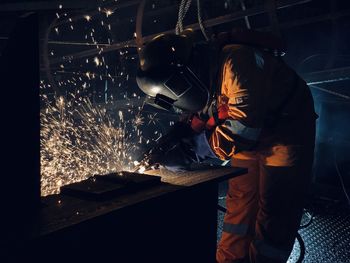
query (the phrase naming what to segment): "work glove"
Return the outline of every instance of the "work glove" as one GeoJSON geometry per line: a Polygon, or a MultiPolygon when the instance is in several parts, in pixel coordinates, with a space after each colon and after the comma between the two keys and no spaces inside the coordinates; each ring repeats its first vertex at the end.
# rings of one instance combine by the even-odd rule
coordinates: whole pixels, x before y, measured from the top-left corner
{"type": "Polygon", "coordinates": [[[197,113],[193,115],[190,121],[190,125],[193,131],[197,133],[199,133],[206,129],[206,125],[207,120],[208,122],[209,116],[205,114],[197,114],[197,113]]]}
{"type": "Polygon", "coordinates": [[[166,151],[155,151],[151,153],[150,158],[150,162],[155,166],[164,166],[165,168],[174,172],[179,172],[191,170],[192,164],[199,164],[205,161],[220,161],[218,157],[214,153],[211,148],[208,141],[207,136],[208,131],[203,131],[199,133],[193,133],[191,137],[187,137],[182,139],[176,144],[171,148],[166,151]]]}
{"type": "Polygon", "coordinates": [[[170,149],[169,147],[166,151],[160,150],[156,150],[150,153],[149,158],[149,165],[156,167],[162,166],[171,171],[176,172],[184,171],[189,170],[192,163],[197,162],[197,157],[195,153],[192,149],[192,147],[189,140],[183,139],[178,142],[179,143],[174,144],[170,149]]]}
{"type": "Polygon", "coordinates": [[[218,107],[217,111],[213,113],[213,116],[208,119],[205,125],[205,129],[210,130],[223,123],[228,117],[229,119],[229,113],[228,115],[229,108],[227,104],[223,104],[218,107]]]}
{"type": "Polygon", "coordinates": [[[213,116],[209,117],[208,114],[201,113],[199,114],[194,114],[190,119],[190,124],[193,131],[197,133],[200,133],[205,130],[210,130],[221,124],[228,118],[229,118],[229,113],[228,115],[229,108],[227,104],[222,104],[212,114],[213,116]]]}
{"type": "Polygon", "coordinates": [[[214,159],[218,159],[211,148],[208,141],[208,131],[202,131],[201,133],[195,134],[192,138],[192,149],[196,156],[197,161],[200,162],[208,159],[209,158],[214,159]]]}
{"type": "Polygon", "coordinates": [[[169,132],[158,140],[156,145],[145,154],[144,158],[141,162],[147,167],[153,167],[157,168],[161,165],[164,166],[170,170],[183,170],[187,169],[195,155],[191,153],[190,139],[193,136],[194,132],[191,128],[189,123],[184,121],[175,123],[169,132]]]}

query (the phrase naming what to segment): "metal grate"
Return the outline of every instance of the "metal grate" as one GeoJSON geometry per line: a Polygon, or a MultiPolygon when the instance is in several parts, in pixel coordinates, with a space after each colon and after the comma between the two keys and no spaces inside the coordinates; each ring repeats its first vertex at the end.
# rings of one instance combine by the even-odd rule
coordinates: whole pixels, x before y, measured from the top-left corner
{"type": "MultiPolygon", "coordinates": [[[[306,250],[303,262],[306,263],[350,263],[350,211],[348,207],[319,207],[314,211],[315,215],[313,221],[307,228],[298,230],[305,244],[306,250]]],[[[298,242],[296,242],[290,257],[287,263],[293,263],[297,261],[300,254],[300,250],[298,242]]],[[[224,213],[218,212],[218,241],[221,236],[224,213]]],[[[222,197],[218,199],[221,206],[225,206],[225,199],[222,197]]]]}
{"type": "MultiPolygon", "coordinates": [[[[306,249],[304,261],[306,263],[350,263],[350,211],[341,211],[330,214],[325,213],[316,215],[311,225],[304,229],[298,230],[304,241],[306,249]]],[[[295,262],[300,253],[298,244],[295,245],[289,262],[295,262]]]]}

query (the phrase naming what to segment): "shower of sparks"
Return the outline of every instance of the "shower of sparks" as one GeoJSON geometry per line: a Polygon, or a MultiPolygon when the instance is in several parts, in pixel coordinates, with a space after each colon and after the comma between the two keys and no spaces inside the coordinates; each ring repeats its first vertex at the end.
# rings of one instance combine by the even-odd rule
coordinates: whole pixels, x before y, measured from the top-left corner
{"type": "MultiPolygon", "coordinates": [[[[141,107],[135,106],[131,103],[126,104],[127,108],[120,110],[118,104],[116,110],[107,110],[116,101],[120,99],[129,100],[143,99],[138,93],[126,90],[123,86],[128,85],[129,77],[127,68],[118,69],[117,74],[112,74],[113,64],[108,66],[108,57],[104,57],[102,53],[105,43],[111,44],[115,40],[111,38],[102,40],[106,29],[112,31],[110,23],[114,10],[98,7],[99,14],[88,14],[84,15],[86,30],[79,30],[80,26],[76,26],[75,21],[65,13],[56,13],[57,20],[68,19],[68,26],[53,27],[52,33],[59,37],[69,30],[81,35],[81,39],[85,39],[87,44],[94,43],[99,51],[96,55],[79,60],[71,60],[69,56],[62,56],[62,61],[58,66],[56,84],[65,96],[54,98],[52,92],[53,84],[42,80],[40,85],[41,107],[41,153],[41,196],[59,193],[61,186],[84,180],[95,174],[106,174],[122,170],[133,170],[135,165],[134,160],[139,158],[143,151],[150,147],[152,141],[161,136],[161,132],[153,133],[152,130],[161,128],[157,114],[147,114],[143,112],[144,102],[141,107]],[[109,81],[108,88],[103,95],[95,90],[100,81],[109,81]],[[101,96],[109,96],[103,102],[103,106],[99,105],[101,96]],[[70,67],[79,69],[69,72],[70,67]],[[88,98],[92,99],[96,103],[92,103],[88,98]]],[[[127,47],[117,52],[122,62],[136,59],[127,47]]],[[[59,57],[60,51],[58,46],[50,50],[50,55],[59,57]]],[[[144,167],[140,167],[139,172],[143,171],[144,167]]],[[[109,35],[115,35],[111,31],[109,35]]]]}
{"type": "Polygon", "coordinates": [[[42,95],[45,106],[41,111],[41,185],[42,196],[58,193],[61,186],[86,179],[95,174],[104,174],[129,169],[130,164],[133,165],[132,159],[132,155],[138,148],[137,142],[128,140],[133,137],[127,133],[127,123],[122,120],[115,120],[109,115],[105,109],[95,106],[87,99],[79,99],[79,104],[74,101],[66,101],[63,97],[59,97],[54,104],[49,103],[46,95],[42,95]]]}

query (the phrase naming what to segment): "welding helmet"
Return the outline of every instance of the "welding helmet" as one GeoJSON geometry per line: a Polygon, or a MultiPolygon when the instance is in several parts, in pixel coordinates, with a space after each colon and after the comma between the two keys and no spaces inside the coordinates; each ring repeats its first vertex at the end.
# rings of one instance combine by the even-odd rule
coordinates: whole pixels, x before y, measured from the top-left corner
{"type": "Polygon", "coordinates": [[[189,30],[181,35],[171,34],[163,34],[156,37],[146,44],[140,52],[140,66],[136,76],[137,83],[141,90],[149,96],[149,102],[156,107],[169,110],[174,107],[186,112],[196,112],[202,110],[208,102],[209,96],[209,90],[190,68],[189,63],[193,44],[189,30]]]}

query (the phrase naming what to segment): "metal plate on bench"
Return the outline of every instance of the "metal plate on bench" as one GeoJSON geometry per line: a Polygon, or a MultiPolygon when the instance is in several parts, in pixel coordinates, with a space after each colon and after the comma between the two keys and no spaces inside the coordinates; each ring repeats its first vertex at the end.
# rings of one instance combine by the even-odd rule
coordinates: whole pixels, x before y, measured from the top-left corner
{"type": "Polygon", "coordinates": [[[149,175],[136,173],[128,172],[123,171],[123,172],[107,174],[108,175],[95,175],[96,180],[101,181],[106,181],[123,184],[127,185],[131,187],[135,187],[138,189],[146,188],[160,183],[161,181],[161,177],[159,176],[149,175]]]}
{"type": "Polygon", "coordinates": [[[61,193],[67,195],[73,196],[85,199],[100,200],[105,200],[116,196],[122,194],[126,192],[126,186],[122,184],[119,184],[101,181],[96,180],[91,177],[86,180],[61,187],[61,193]]]}
{"type": "Polygon", "coordinates": [[[105,175],[96,175],[80,182],[75,183],[67,185],[61,187],[61,193],[67,195],[85,199],[93,200],[97,201],[111,199],[123,194],[131,193],[137,191],[148,188],[157,184],[161,182],[161,177],[127,172],[122,172],[118,173],[114,173],[105,175]]]}

